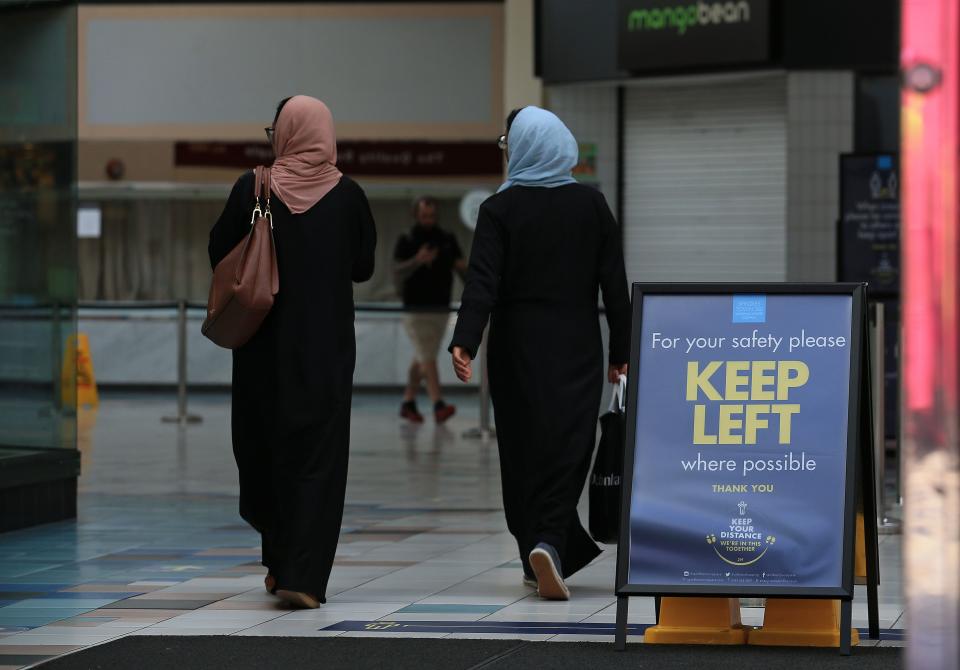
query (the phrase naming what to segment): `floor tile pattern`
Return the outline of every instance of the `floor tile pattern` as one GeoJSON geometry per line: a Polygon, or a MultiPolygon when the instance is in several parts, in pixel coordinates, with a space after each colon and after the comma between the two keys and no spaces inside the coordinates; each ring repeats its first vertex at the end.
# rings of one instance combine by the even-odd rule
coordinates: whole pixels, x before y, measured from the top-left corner
{"type": "MultiPolygon", "coordinates": [[[[574,597],[568,602],[545,602],[523,584],[514,542],[506,531],[501,509],[495,444],[462,439],[461,433],[476,423],[477,407],[470,399],[460,399],[461,413],[448,425],[413,428],[397,423],[394,398],[360,395],[355,402],[348,504],[326,606],[308,612],[288,609],[264,591],[257,536],[237,517],[236,476],[229,444],[229,401],[224,395],[203,395],[191,407],[205,418],[203,424],[181,429],[159,421],[174,405],[167,396],[106,394],[100,410],[86,418],[79,519],[0,535],[0,668],[24,668],[48,658],[127,635],[374,636],[446,637],[468,639],[611,640],[616,608],[612,594],[615,550],[611,548],[569,582],[574,597]]],[[[899,536],[882,536],[880,610],[884,645],[902,645],[903,616],[899,536]]],[[[651,598],[631,600],[631,640],[641,640],[644,628],[655,620],[651,598]]],[[[866,595],[858,588],[853,624],[866,626],[866,595]]],[[[762,624],[762,608],[743,607],[744,624],[762,624]]]]}

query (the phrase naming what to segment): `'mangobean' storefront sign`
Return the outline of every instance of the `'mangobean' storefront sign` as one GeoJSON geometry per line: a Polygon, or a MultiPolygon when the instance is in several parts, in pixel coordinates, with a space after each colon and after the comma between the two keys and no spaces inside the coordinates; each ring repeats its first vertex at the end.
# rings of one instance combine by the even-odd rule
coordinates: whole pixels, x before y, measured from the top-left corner
{"type": "Polygon", "coordinates": [[[620,573],[620,592],[828,596],[851,592],[853,461],[857,440],[862,291],[857,285],[819,286],[808,290],[770,287],[767,293],[750,286],[743,295],[735,289],[644,289],[637,284],[634,295],[635,346],[631,370],[633,435],[628,437],[626,467],[629,514],[621,537],[627,560],[620,573]]]}
{"type": "Polygon", "coordinates": [[[770,61],[770,23],[769,0],[740,0],[727,2],[659,0],[619,0],[619,66],[630,71],[661,70],[708,67],[736,64],[761,64],[770,61]]]}

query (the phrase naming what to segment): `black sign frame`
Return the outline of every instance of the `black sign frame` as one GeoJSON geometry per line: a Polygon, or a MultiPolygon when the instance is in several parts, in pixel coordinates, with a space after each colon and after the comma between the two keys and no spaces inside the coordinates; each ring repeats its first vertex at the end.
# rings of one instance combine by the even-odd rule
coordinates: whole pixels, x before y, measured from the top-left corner
{"type": "Polygon", "coordinates": [[[866,285],[861,283],[635,283],[632,287],[632,329],[628,389],[635,389],[640,367],[640,354],[644,295],[846,295],[852,298],[851,337],[842,551],[841,584],[837,587],[800,587],[680,585],[672,586],[629,583],[630,543],[630,520],[636,440],[638,399],[636,392],[628,392],[626,407],[626,437],[624,447],[620,535],[618,546],[615,592],[617,597],[616,648],[621,651],[626,645],[626,630],[629,597],[656,596],[658,619],[660,597],[747,597],[839,599],[841,603],[841,654],[849,654],[854,582],[857,502],[862,501],[864,520],[870,638],[879,639],[879,610],[878,605],[879,561],[875,481],[874,474],[872,400],[870,377],[870,343],[868,331],[866,285]]]}

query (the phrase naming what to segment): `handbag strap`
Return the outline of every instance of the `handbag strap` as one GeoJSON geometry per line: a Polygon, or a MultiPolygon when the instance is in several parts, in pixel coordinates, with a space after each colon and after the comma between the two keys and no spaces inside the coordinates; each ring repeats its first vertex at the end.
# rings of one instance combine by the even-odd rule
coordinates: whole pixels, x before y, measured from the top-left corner
{"type": "Polygon", "coordinates": [[[255,169],[255,178],[254,193],[256,206],[259,206],[262,191],[263,171],[264,170],[263,166],[258,165],[255,169]]]}
{"type": "Polygon", "coordinates": [[[269,212],[270,208],[271,186],[271,179],[272,173],[271,168],[261,166],[262,182],[262,190],[261,192],[265,199],[266,207],[266,211],[269,212]]]}
{"type": "Polygon", "coordinates": [[[624,375],[619,375],[618,382],[611,395],[611,399],[608,411],[611,412],[617,411],[621,413],[625,412],[625,404],[627,381],[627,377],[624,375]]]}
{"type": "Polygon", "coordinates": [[[271,168],[258,165],[255,169],[255,184],[254,188],[255,204],[251,219],[251,229],[258,219],[258,215],[266,218],[269,222],[272,231],[273,227],[272,213],[270,208],[271,186],[271,168]],[[265,198],[264,209],[261,210],[261,196],[265,198]]]}
{"type": "Polygon", "coordinates": [[[270,223],[271,231],[273,228],[273,222],[270,204],[271,192],[271,180],[272,172],[270,167],[262,167],[262,174],[263,181],[262,186],[262,190],[265,200],[265,206],[264,215],[270,223]]]}
{"type": "Polygon", "coordinates": [[[255,204],[251,216],[250,224],[251,232],[257,220],[262,216],[262,212],[260,204],[260,200],[262,183],[262,166],[257,166],[254,171],[255,173],[255,181],[254,188],[255,204]]]}
{"type": "Polygon", "coordinates": [[[271,230],[273,230],[273,221],[270,203],[271,193],[271,177],[272,173],[270,167],[262,167],[262,193],[265,199],[265,204],[264,217],[269,221],[271,230]]]}
{"type": "Polygon", "coordinates": [[[254,189],[255,203],[251,217],[249,230],[245,237],[240,256],[240,261],[237,265],[235,279],[239,283],[244,260],[248,252],[257,221],[262,218],[266,218],[269,222],[272,236],[273,226],[272,215],[270,210],[269,195],[269,169],[259,165],[255,167],[255,180],[254,189]],[[265,210],[261,209],[260,199],[266,184],[266,197],[265,210]]]}

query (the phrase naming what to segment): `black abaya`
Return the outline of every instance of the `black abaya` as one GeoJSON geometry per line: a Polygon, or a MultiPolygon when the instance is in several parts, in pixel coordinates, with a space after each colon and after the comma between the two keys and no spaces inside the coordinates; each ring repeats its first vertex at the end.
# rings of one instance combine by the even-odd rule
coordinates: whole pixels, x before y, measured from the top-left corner
{"type": "MultiPolygon", "coordinates": [[[[241,516],[262,534],[263,562],[282,589],[310,593],[323,601],[337,546],[346,489],[352,382],[356,354],[352,282],[366,281],[373,274],[376,233],[368,203],[362,189],[346,176],[317,203],[303,214],[292,214],[276,196],[271,200],[281,287],[273,308],[257,334],[233,355],[232,435],[234,452],[239,471],[241,516]]],[[[254,174],[248,171],[235,184],[225,208],[210,235],[209,253],[214,266],[248,233],[253,203],[254,174]]]]}
{"type": "Polygon", "coordinates": [[[480,210],[461,307],[452,346],[462,346],[475,356],[489,316],[490,321],[488,369],[499,443],[504,508],[509,529],[517,541],[524,566],[529,575],[528,553],[541,541],[557,548],[565,578],[583,568],[601,552],[581,524],[576,508],[587,477],[595,439],[604,372],[597,292],[601,290],[610,329],[610,363],[620,365],[629,361],[630,310],[619,229],[601,193],[578,183],[552,188],[514,186],[486,200],[480,210]]]}

